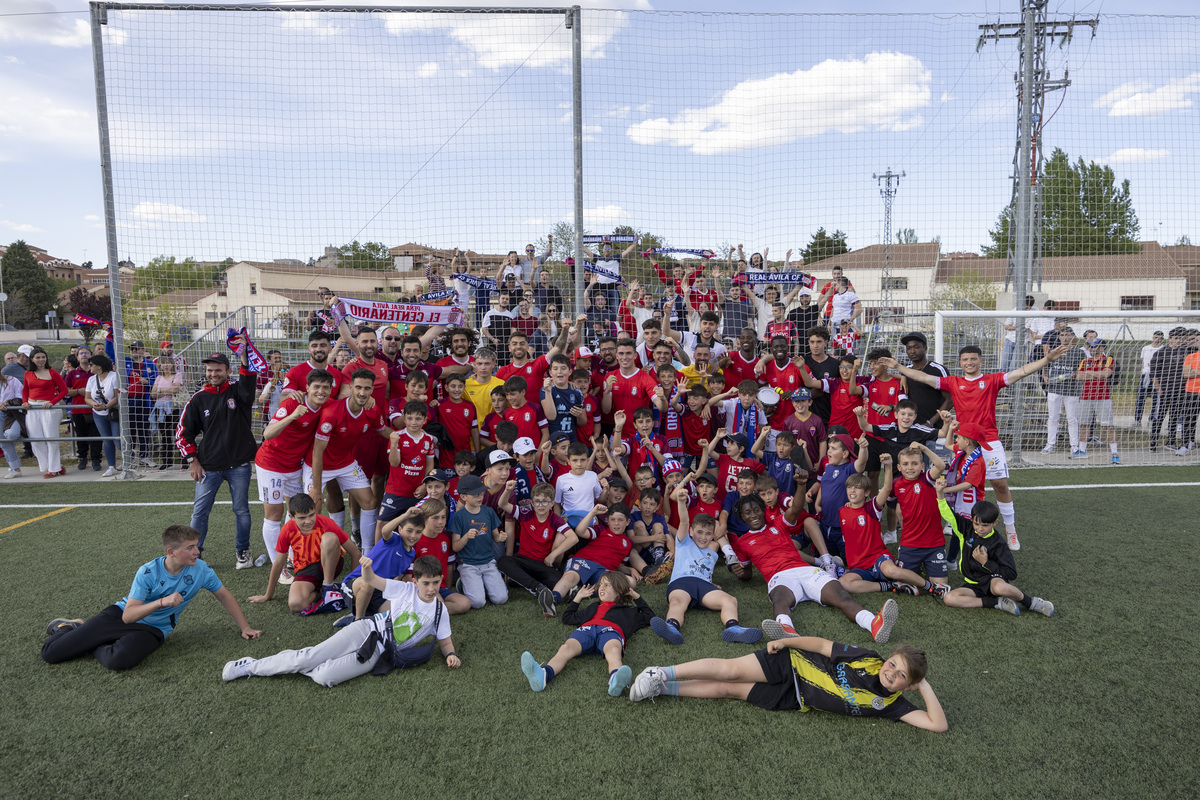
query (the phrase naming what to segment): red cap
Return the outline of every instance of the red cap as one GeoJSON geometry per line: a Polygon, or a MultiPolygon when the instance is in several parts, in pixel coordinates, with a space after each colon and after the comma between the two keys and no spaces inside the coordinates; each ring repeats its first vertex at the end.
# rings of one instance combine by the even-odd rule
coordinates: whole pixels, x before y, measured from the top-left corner
{"type": "Polygon", "coordinates": [[[977,442],[985,450],[990,451],[991,449],[986,440],[986,435],[983,428],[979,424],[971,422],[966,422],[959,425],[957,432],[963,436],[977,442]]]}
{"type": "Polygon", "coordinates": [[[172,342],[165,340],[160,343],[160,349],[162,348],[169,347],[173,346],[172,342]]]}
{"type": "Polygon", "coordinates": [[[854,439],[849,434],[839,433],[840,434],[835,434],[831,437],[842,443],[849,453],[852,459],[856,458],[856,445],[854,439]]]}
{"type": "Polygon", "coordinates": [[[583,358],[591,358],[595,356],[592,350],[586,347],[578,347],[574,353],[574,359],[577,360],[583,358]]]}

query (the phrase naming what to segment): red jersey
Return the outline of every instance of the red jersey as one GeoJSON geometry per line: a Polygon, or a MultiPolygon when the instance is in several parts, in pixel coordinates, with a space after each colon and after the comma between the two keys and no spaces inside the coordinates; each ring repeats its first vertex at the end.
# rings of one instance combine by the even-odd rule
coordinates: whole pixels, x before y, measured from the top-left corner
{"type": "Polygon", "coordinates": [[[834,348],[842,354],[853,355],[857,344],[860,338],[859,334],[853,331],[839,332],[833,335],[831,339],[834,348]]]}
{"type": "Polygon", "coordinates": [[[388,364],[384,360],[377,358],[373,359],[373,363],[368,364],[359,357],[348,363],[342,370],[342,381],[344,385],[350,384],[353,372],[359,369],[365,369],[372,372],[374,376],[372,391],[372,396],[378,408],[387,408],[389,395],[388,364]]]}
{"type": "Polygon", "coordinates": [[[594,395],[585,392],[583,396],[584,400],[582,405],[585,411],[584,420],[576,420],[576,440],[590,445],[592,436],[596,433],[596,426],[601,423],[600,401],[594,395]]]}
{"type": "Polygon", "coordinates": [[[442,579],[441,588],[449,588],[450,573],[449,562],[454,559],[451,546],[451,540],[448,534],[444,531],[433,537],[422,535],[414,546],[415,559],[427,555],[437,558],[442,567],[442,579]]]}
{"type": "Polygon", "coordinates": [[[699,312],[701,304],[707,304],[709,310],[716,310],[716,307],[718,298],[715,289],[710,289],[702,292],[694,289],[688,295],[689,303],[693,310],[699,312]]]}
{"type": "MultiPolygon", "coordinates": [[[[92,374],[90,370],[86,370],[77,367],[68,371],[62,375],[63,380],[68,389],[86,389],[86,385],[92,374]]],[[[85,404],[85,394],[79,394],[70,398],[71,409],[70,414],[91,414],[92,408],[85,404]]]]}
{"type": "Polygon", "coordinates": [[[506,380],[510,377],[517,376],[523,377],[527,383],[527,390],[532,396],[536,396],[543,386],[545,376],[549,368],[549,359],[544,355],[527,361],[522,367],[512,364],[499,368],[495,376],[501,380],[506,380]]]}
{"type": "Polygon", "coordinates": [[[411,368],[402,360],[398,360],[388,366],[389,395],[393,399],[398,398],[402,399],[406,398],[406,379],[409,373],[415,371],[424,372],[430,381],[429,395],[432,397],[434,393],[432,389],[434,382],[442,375],[442,368],[433,362],[418,362],[416,366],[411,368]]]}
{"type": "Polygon", "coordinates": [[[438,420],[455,446],[453,451],[440,450],[438,456],[438,466],[444,468],[452,468],[455,452],[459,450],[474,450],[471,433],[479,428],[475,405],[465,399],[458,402],[446,399],[437,408],[438,420]]]}
{"type": "Polygon", "coordinates": [[[597,357],[593,357],[594,364],[591,375],[590,388],[602,391],[605,380],[608,375],[619,370],[619,365],[615,360],[610,367],[605,362],[597,357]]]}
{"type": "Polygon", "coordinates": [[[740,461],[736,461],[726,454],[722,454],[717,458],[718,478],[718,493],[716,499],[718,506],[722,505],[727,493],[736,491],[737,477],[744,469],[751,469],[761,476],[765,471],[765,465],[758,461],[747,457],[740,461]]]}
{"type": "Polygon", "coordinates": [[[924,471],[915,479],[910,481],[900,474],[895,478],[891,495],[897,498],[903,521],[899,545],[903,547],[920,549],[942,547],[945,543],[942,520],[939,511],[934,482],[928,471],[924,471]]]}
{"type": "MultiPolygon", "coordinates": [[[[1087,379],[1082,383],[1081,400],[1109,400],[1112,396],[1109,378],[1097,379],[1087,379]]],[[[1113,369],[1113,359],[1110,355],[1103,358],[1087,358],[1082,360],[1078,368],[1080,372],[1099,372],[1113,369]]]]}
{"type": "MultiPolygon", "coordinates": [[[[804,386],[802,377],[799,368],[790,361],[780,368],[774,358],[767,362],[764,374],[768,386],[786,394],[798,390],[804,386]]],[[[793,414],[794,408],[792,400],[788,397],[781,396],[776,410],[770,420],[772,427],[779,428],[778,423],[793,414]]]]}
{"type": "Polygon", "coordinates": [[[714,431],[715,411],[708,420],[704,420],[701,416],[693,412],[690,408],[685,406],[680,418],[680,424],[683,435],[683,453],[690,456],[700,456],[703,452],[703,446],[699,443],[701,439],[711,440],[714,431]]]}
{"type": "Polygon", "coordinates": [[[517,510],[515,520],[517,524],[517,545],[519,554],[535,561],[543,561],[552,551],[557,533],[565,534],[572,529],[563,518],[557,514],[550,512],[545,521],[539,521],[534,510],[521,508],[517,510]]]}
{"type": "Polygon", "coordinates": [[[740,535],[730,535],[729,541],[739,559],[744,562],[749,560],[763,575],[764,579],[769,582],[775,574],[793,568],[811,566],[800,557],[789,535],[773,525],[767,524],[763,528],[740,535]]]}
{"type": "Polygon", "coordinates": [[[518,437],[526,437],[531,438],[535,445],[540,443],[543,430],[547,429],[548,423],[539,405],[535,405],[527,401],[520,409],[510,406],[501,414],[504,420],[514,423],[518,430],[518,437]]]}
{"type": "Polygon", "coordinates": [[[275,547],[276,553],[285,554],[291,549],[292,555],[293,569],[299,571],[312,564],[320,563],[322,535],[333,532],[341,543],[345,543],[349,537],[331,518],[317,514],[313,530],[307,534],[301,533],[295,521],[290,519],[280,529],[275,547]]]}
{"type": "Polygon", "coordinates": [[[823,390],[829,395],[831,404],[830,425],[840,425],[844,427],[853,439],[857,440],[862,434],[854,409],[866,403],[865,395],[850,395],[849,390],[849,384],[838,378],[830,378],[821,380],[823,390]]]}
{"type": "Polygon", "coordinates": [[[710,503],[705,503],[697,496],[691,502],[689,506],[689,524],[698,514],[709,514],[715,519],[719,518],[722,507],[722,502],[715,500],[710,503]]]}
{"type": "Polygon", "coordinates": [[[982,448],[976,449],[977,457],[973,458],[959,450],[956,443],[952,450],[953,456],[947,472],[947,485],[956,485],[968,482],[969,487],[946,496],[954,513],[970,517],[973,505],[984,498],[984,484],[986,476],[986,468],[982,448]]]}
{"type": "Polygon", "coordinates": [[[307,390],[307,375],[314,369],[326,369],[332,377],[333,381],[329,397],[323,407],[328,407],[336,401],[342,381],[342,374],[328,364],[314,365],[308,361],[304,361],[288,370],[281,391],[297,391],[305,394],[307,390]]]}
{"type": "Polygon", "coordinates": [[[758,359],[754,356],[747,360],[739,350],[728,353],[732,364],[723,371],[726,382],[726,390],[735,389],[742,380],[759,381],[754,369],[758,359]]]}
{"type": "Polygon", "coordinates": [[[576,557],[597,563],[609,570],[615,570],[623,563],[628,556],[632,548],[632,543],[627,534],[616,535],[604,525],[592,525],[589,529],[593,538],[576,553],[576,557]]]}
{"type": "Polygon", "coordinates": [[[494,443],[496,442],[496,426],[505,419],[496,412],[489,413],[480,428],[480,435],[494,443]]]}
{"type": "Polygon", "coordinates": [[[870,404],[894,407],[900,400],[908,397],[903,391],[899,380],[894,378],[883,380],[872,377],[866,381],[866,395],[869,403],[867,411],[867,422],[872,425],[880,425],[889,424],[895,421],[894,409],[885,415],[877,413],[870,404]]]}
{"type": "Polygon", "coordinates": [[[623,376],[618,369],[615,373],[616,379],[612,388],[612,409],[610,413],[601,415],[605,422],[611,422],[616,411],[624,411],[628,422],[632,423],[634,409],[653,406],[652,400],[659,385],[658,381],[642,370],[635,370],[631,376],[623,376]]]}
{"type": "Polygon", "coordinates": [[[307,404],[307,398],[303,395],[289,395],[281,401],[272,421],[284,420],[302,404],[307,409],[305,414],[293,421],[276,436],[263,441],[256,454],[255,464],[265,470],[280,473],[288,473],[300,470],[310,451],[321,413],[319,409],[314,411],[307,404]]]}
{"type": "Polygon", "coordinates": [[[839,510],[839,518],[844,539],[847,569],[870,569],[881,556],[890,555],[882,540],[881,521],[882,509],[876,506],[875,498],[871,498],[862,508],[853,508],[847,504],[839,510]]]}
{"type": "Polygon", "coordinates": [[[427,473],[428,458],[435,456],[437,449],[437,444],[433,437],[427,433],[423,432],[415,438],[406,430],[402,430],[399,434],[397,449],[400,455],[400,466],[390,466],[385,492],[402,497],[412,497],[427,473]]]}
{"type": "MultiPolygon", "coordinates": [[[[637,469],[645,465],[651,467],[654,471],[656,483],[661,483],[662,464],[651,454],[647,444],[652,444],[664,458],[670,457],[671,453],[662,436],[652,436],[647,440],[636,433],[632,436],[623,438],[622,442],[627,450],[627,470],[630,476],[633,476],[637,469]]],[[[636,497],[629,502],[636,505],[636,497]]]]}
{"type": "Polygon", "coordinates": [[[802,509],[794,524],[789,524],[784,517],[785,511],[790,508],[794,501],[793,496],[782,492],[778,496],[776,504],[773,508],[766,508],[766,521],[789,535],[796,535],[802,533],[805,520],[814,516],[802,509]]]}
{"type": "Polygon", "coordinates": [[[558,478],[562,475],[570,472],[570,465],[560,463],[554,458],[550,458],[551,473],[548,478],[548,481],[551,485],[556,487],[558,478]]]}
{"type": "Polygon", "coordinates": [[[997,398],[1000,390],[1008,385],[1005,373],[991,373],[970,379],[963,377],[938,377],[936,388],[950,393],[958,420],[962,423],[971,422],[978,424],[983,428],[989,442],[999,440],[995,412],[997,398]]]}
{"type": "Polygon", "coordinates": [[[782,322],[769,322],[766,327],[766,334],[765,338],[768,343],[776,336],[782,336],[786,338],[790,347],[794,337],[798,335],[797,329],[795,323],[789,319],[782,322]]]}
{"type": "MultiPolygon", "coordinates": [[[[318,427],[314,438],[328,443],[323,455],[323,470],[326,472],[347,467],[354,462],[355,445],[359,438],[372,432],[387,428],[384,422],[381,407],[377,405],[371,409],[363,408],[356,415],[349,410],[350,398],[343,398],[333,405],[323,406],[318,427]]],[[[304,463],[312,467],[312,451],[309,450],[304,463]]]]}

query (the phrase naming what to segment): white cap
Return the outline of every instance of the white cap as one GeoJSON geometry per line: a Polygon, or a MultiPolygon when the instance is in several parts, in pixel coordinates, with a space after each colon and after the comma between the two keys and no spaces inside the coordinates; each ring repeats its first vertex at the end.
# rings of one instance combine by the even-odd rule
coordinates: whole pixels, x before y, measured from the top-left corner
{"type": "Polygon", "coordinates": [[[530,437],[520,437],[514,441],[513,449],[516,454],[521,455],[537,451],[538,447],[530,437]]]}
{"type": "Polygon", "coordinates": [[[18,353],[27,357],[31,357],[33,350],[33,346],[25,344],[18,347],[17,350],[18,353]]]}
{"type": "Polygon", "coordinates": [[[800,290],[799,295],[805,295],[812,296],[813,294],[812,290],[806,287],[800,290]]]}

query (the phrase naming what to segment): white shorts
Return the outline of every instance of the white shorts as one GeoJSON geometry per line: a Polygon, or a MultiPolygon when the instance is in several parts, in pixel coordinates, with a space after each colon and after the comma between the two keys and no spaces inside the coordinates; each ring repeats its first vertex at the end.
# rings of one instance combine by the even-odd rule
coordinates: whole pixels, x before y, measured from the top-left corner
{"type": "Polygon", "coordinates": [[[788,589],[793,593],[795,600],[793,607],[800,602],[808,600],[821,604],[821,594],[823,589],[827,584],[837,582],[823,570],[814,566],[807,566],[788,569],[775,574],[768,583],[768,594],[779,585],[788,589]]]}
{"type": "Polygon", "coordinates": [[[991,450],[983,453],[985,459],[986,471],[985,477],[989,480],[1006,479],[1010,476],[1006,458],[1006,452],[1002,443],[998,439],[987,443],[991,450]]]}
{"type": "MultiPolygon", "coordinates": [[[[323,470],[323,481],[321,487],[322,491],[330,481],[337,480],[341,490],[345,491],[370,487],[370,482],[356,460],[347,466],[336,470],[323,470]]],[[[302,468],[302,482],[306,493],[311,493],[313,486],[313,478],[312,468],[306,464],[302,468]]]]}
{"type": "Polygon", "coordinates": [[[302,492],[301,481],[302,471],[298,469],[292,472],[284,473],[270,471],[255,465],[256,478],[261,502],[265,504],[282,505],[286,503],[287,499],[302,492]]]}
{"type": "Polygon", "coordinates": [[[1079,412],[1080,425],[1090,425],[1097,421],[1103,427],[1113,427],[1113,404],[1111,399],[1090,399],[1080,401],[1079,412]]]}

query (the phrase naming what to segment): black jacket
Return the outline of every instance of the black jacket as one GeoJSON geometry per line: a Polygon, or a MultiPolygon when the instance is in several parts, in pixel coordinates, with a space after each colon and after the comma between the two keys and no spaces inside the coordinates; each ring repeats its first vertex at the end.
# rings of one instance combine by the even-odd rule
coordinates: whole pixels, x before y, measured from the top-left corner
{"type": "MultiPolygon", "coordinates": [[[[652,608],[640,596],[635,599],[635,605],[614,605],[603,618],[619,627],[626,640],[636,631],[650,625],[650,620],[656,616],[652,608]]],[[[564,624],[579,627],[589,622],[596,612],[596,603],[581,609],[577,602],[571,602],[565,609],[562,618],[564,624]]]]}
{"type": "Polygon", "coordinates": [[[959,540],[958,566],[964,581],[969,584],[981,584],[996,576],[1010,583],[1017,577],[1015,561],[1004,536],[993,530],[987,537],[982,537],[975,533],[972,521],[964,517],[958,516],[955,534],[959,540]],[[980,565],[974,558],[972,554],[975,548],[982,545],[987,553],[987,565],[980,565]]]}
{"type": "Polygon", "coordinates": [[[207,383],[188,401],[180,415],[175,438],[176,446],[187,462],[195,457],[206,471],[221,471],[244,465],[254,460],[257,448],[251,424],[256,397],[256,374],[240,366],[238,380],[216,388],[207,383]]]}

